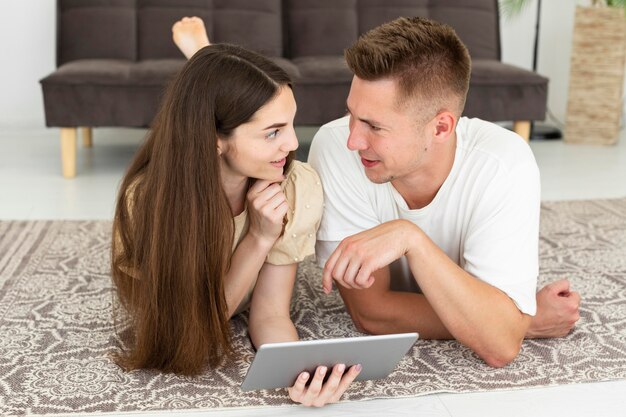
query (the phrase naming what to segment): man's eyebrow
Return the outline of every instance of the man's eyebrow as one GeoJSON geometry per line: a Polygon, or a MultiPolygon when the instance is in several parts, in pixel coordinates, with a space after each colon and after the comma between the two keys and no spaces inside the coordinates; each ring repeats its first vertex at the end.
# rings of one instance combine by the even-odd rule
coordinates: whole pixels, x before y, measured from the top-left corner
{"type": "MultiPolygon", "coordinates": [[[[358,120],[362,122],[366,123],[373,126],[379,126],[383,125],[381,123],[377,121],[359,117],[357,117],[358,120]]],[[[346,102],[346,111],[348,115],[353,115],[349,107],[346,102]]]]}
{"type": "Polygon", "coordinates": [[[264,130],[266,130],[274,128],[278,128],[283,127],[287,125],[287,123],[275,123],[263,129],[264,130]]]}
{"type": "Polygon", "coordinates": [[[373,120],[362,118],[358,118],[358,120],[368,124],[372,126],[381,126],[381,123],[378,122],[373,120]]]}

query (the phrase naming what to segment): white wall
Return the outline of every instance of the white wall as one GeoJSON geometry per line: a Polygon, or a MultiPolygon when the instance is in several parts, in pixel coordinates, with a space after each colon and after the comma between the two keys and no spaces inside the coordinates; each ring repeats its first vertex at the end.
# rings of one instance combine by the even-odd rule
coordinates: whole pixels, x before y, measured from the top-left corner
{"type": "MultiPolygon", "coordinates": [[[[537,72],[549,79],[548,106],[549,111],[561,122],[565,122],[568,88],[571,47],[575,9],[577,2],[573,0],[543,0],[541,6],[537,68],[537,72]]],[[[501,18],[502,59],[505,62],[528,69],[532,69],[533,46],[537,13],[537,0],[532,0],[520,15],[510,18],[501,18]]],[[[580,5],[587,5],[587,1],[580,1],[580,5]]]]}
{"type": "MultiPolygon", "coordinates": [[[[0,67],[0,127],[44,127],[44,119],[42,93],[38,80],[54,70],[55,64],[55,0],[0,0],[0,53],[3,58],[0,67]]],[[[544,0],[542,4],[541,27],[538,67],[538,72],[550,79],[548,107],[563,122],[565,114],[569,73],[569,64],[575,0],[544,0]]],[[[536,1],[532,1],[522,14],[512,19],[501,19],[503,61],[530,69],[532,65],[532,51],[535,25],[536,1]]]]}
{"type": "Polygon", "coordinates": [[[55,25],[56,4],[54,0],[0,0],[0,55],[2,59],[0,66],[0,127],[44,127],[44,117],[42,93],[38,80],[54,70],[55,66],[55,25]]]}

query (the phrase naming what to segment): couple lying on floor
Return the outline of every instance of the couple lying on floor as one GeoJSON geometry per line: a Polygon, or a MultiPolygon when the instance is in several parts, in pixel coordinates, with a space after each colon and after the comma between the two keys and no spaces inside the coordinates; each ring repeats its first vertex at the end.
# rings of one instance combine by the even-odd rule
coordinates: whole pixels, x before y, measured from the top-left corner
{"type": "MultiPolygon", "coordinates": [[[[173,26],[173,39],[189,60],[169,86],[148,137],[137,153],[121,185],[115,213],[112,274],[120,301],[132,319],[133,343],[115,359],[125,369],[146,368],[191,375],[216,366],[232,354],[229,318],[249,308],[249,333],[255,348],[265,343],[299,340],[289,314],[298,262],[315,253],[323,272],[322,287],[327,294],[336,285],[357,328],[371,334],[417,332],[425,339],[457,339],[493,367],[503,367],[517,357],[524,337],[559,337],[567,334],[578,319],[579,295],[569,289],[567,280],[554,281],[537,292],[540,189],[538,168],[528,145],[516,134],[485,121],[461,117],[468,89],[471,63],[467,50],[450,26],[417,17],[396,19],[361,36],[344,54],[354,76],[347,102],[347,116],[324,125],[313,139],[308,164],[293,160],[298,144],[293,125],[296,108],[290,77],[269,59],[235,45],[210,44],[200,18],[184,18],[173,26]]],[[[331,369],[321,366],[311,375],[304,371],[288,391],[291,400],[316,407],[337,401],[361,370],[360,365],[337,364],[331,369]]]]}

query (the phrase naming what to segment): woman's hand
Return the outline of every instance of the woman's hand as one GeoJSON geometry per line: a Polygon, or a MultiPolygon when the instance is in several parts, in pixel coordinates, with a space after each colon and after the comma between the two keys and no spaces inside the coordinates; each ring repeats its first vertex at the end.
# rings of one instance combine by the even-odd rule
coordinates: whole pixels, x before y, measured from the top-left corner
{"type": "Polygon", "coordinates": [[[305,386],[310,377],[309,372],[304,372],[299,375],[293,387],[288,389],[290,398],[295,402],[301,403],[306,406],[322,407],[327,404],[337,402],[355,378],[357,377],[361,370],[361,365],[353,365],[346,373],[344,364],[338,364],[333,367],[332,372],[327,381],[323,382],[328,368],[324,366],[319,366],[316,370],[313,379],[308,387],[305,386]]]}
{"type": "Polygon", "coordinates": [[[247,193],[247,201],[250,223],[249,233],[258,239],[272,246],[283,230],[283,220],[289,208],[286,198],[279,184],[265,180],[257,180],[247,193]]]}

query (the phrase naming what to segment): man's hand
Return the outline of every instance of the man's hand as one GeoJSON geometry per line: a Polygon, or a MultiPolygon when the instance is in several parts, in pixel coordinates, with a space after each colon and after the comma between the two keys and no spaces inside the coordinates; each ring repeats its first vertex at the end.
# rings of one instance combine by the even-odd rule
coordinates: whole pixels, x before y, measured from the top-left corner
{"type": "Polygon", "coordinates": [[[289,208],[286,198],[281,188],[279,183],[262,180],[257,180],[250,188],[247,194],[247,204],[250,222],[249,233],[268,244],[273,245],[283,230],[283,220],[289,208]]]}
{"type": "Polygon", "coordinates": [[[332,372],[327,381],[323,383],[326,373],[328,370],[325,366],[321,366],[316,369],[315,374],[309,386],[305,386],[310,377],[309,372],[304,372],[299,375],[293,387],[288,389],[290,398],[295,402],[301,403],[306,406],[322,407],[326,404],[337,402],[352,382],[361,371],[361,365],[354,365],[346,372],[344,364],[338,364],[333,367],[332,372]]]}
{"type": "Polygon", "coordinates": [[[393,220],[346,238],[339,244],[327,261],[323,270],[322,285],[326,294],[331,292],[333,279],[339,284],[346,288],[352,288],[359,289],[368,288],[373,284],[374,280],[372,273],[388,265],[406,254],[412,239],[411,234],[420,229],[412,223],[405,220],[393,220]]]}
{"type": "Polygon", "coordinates": [[[562,337],[568,334],[580,317],[579,311],[580,299],[580,295],[576,292],[570,291],[568,280],[562,279],[551,283],[542,288],[537,294],[537,314],[532,318],[530,326],[526,335],[527,338],[543,338],[562,337]]]}

